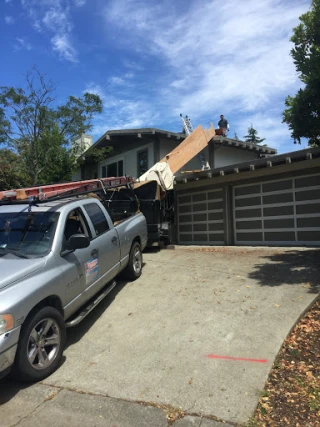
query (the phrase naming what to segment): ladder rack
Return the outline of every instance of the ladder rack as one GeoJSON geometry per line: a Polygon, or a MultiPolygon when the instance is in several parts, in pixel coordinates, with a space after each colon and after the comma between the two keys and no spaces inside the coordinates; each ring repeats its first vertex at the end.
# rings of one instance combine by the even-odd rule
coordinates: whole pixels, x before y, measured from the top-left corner
{"type": "Polygon", "coordinates": [[[122,186],[129,186],[133,182],[132,178],[125,176],[115,177],[69,182],[58,184],[52,184],[35,187],[31,187],[0,192],[0,202],[27,202],[34,199],[34,200],[41,201],[60,199],[74,196],[76,195],[87,194],[91,192],[102,191],[106,194],[106,190],[122,186]]]}

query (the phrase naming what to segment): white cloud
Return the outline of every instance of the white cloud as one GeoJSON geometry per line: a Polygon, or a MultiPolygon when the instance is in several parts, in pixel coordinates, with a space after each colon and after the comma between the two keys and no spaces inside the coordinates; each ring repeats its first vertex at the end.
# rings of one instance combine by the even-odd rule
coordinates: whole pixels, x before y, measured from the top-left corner
{"type": "Polygon", "coordinates": [[[30,51],[32,49],[32,45],[26,39],[17,37],[16,40],[16,42],[14,46],[15,50],[25,50],[30,51]]]}
{"type": "Polygon", "coordinates": [[[103,112],[100,116],[97,116],[94,122],[94,136],[97,138],[110,129],[128,129],[145,127],[145,123],[153,123],[157,118],[157,114],[149,109],[148,103],[144,101],[130,98],[121,98],[118,93],[112,94],[107,93],[107,91],[99,85],[91,83],[83,91],[99,95],[102,100],[104,105],[103,112]]]}
{"type": "Polygon", "coordinates": [[[10,25],[13,24],[14,24],[14,18],[11,16],[5,16],[5,20],[6,24],[10,25]]]}
{"type": "Polygon", "coordinates": [[[116,87],[132,87],[133,85],[132,80],[134,76],[135,75],[131,72],[129,72],[121,76],[110,76],[108,80],[110,85],[116,87]]]}
{"type": "Polygon", "coordinates": [[[87,92],[96,95],[98,95],[102,100],[104,103],[107,99],[107,96],[101,86],[91,82],[92,83],[88,84],[86,88],[83,92],[85,93],[87,92]]]}
{"type": "Polygon", "coordinates": [[[52,46],[54,51],[58,53],[60,57],[74,63],[78,62],[77,55],[77,53],[73,47],[71,43],[67,34],[58,34],[51,39],[52,46]]]}
{"type": "Polygon", "coordinates": [[[191,115],[194,123],[205,120],[217,122],[222,110],[232,123],[232,116],[240,117],[243,122],[240,135],[250,126],[251,118],[260,117],[256,127],[262,135],[262,130],[269,130],[274,145],[279,144],[279,140],[290,139],[290,133],[282,122],[281,112],[284,108],[284,100],[287,95],[295,93],[300,85],[290,53],[292,28],[299,23],[298,17],[307,11],[310,5],[310,0],[293,0],[289,3],[285,0],[229,0],[221,3],[214,0],[190,0],[181,9],[181,3],[165,0],[161,2],[148,2],[141,0],[114,0],[109,2],[103,14],[109,26],[120,27],[118,42],[141,57],[154,58],[161,66],[161,74],[155,74],[155,83],[156,93],[149,102],[150,113],[159,110],[169,123],[176,116],[178,122],[179,112],[191,115]],[[268,128],[268,119],[273,123],[272,129],[268,128]]]}
{"type": "MultiPolygon", "coordinates": [[[[37,0],[21,0],[21,4],[27,12],[31,20],[33,26],[36,31],[44,33],[48,33],[51,43],[53,51],[57,53],[60,58],[74,63],[78,61],[78,55],[77,51],[73,45],[72,38],[72,31],[73,27],[70,14],[70,4],[68,0],[41,0],[41,3],[37,0]]],[[[75,6],[85,5],[83,0],[75,0],[75,6]]]]}
{"type": "Polygon", "coordinates": [[[248,128],[252,125],[258,132],[258,136],[267,140],[263,143],[282,152],[284,151],[293,150],[291,141],[285,148],[282,144],[283,140],[287,139],[289,134],[288,126],[279,120],[280,111],[269,111],[265,114],[260,112],[251,114],[230,123],[230,131],[229,136],[233,138],[234,136],[234,132],[236,132],[239,139],[244,139],[244,135],[248,135],[248,128]]]}
{"type": "Polygon", "coordinates": [[[123,78],[115,76],[109,78],[110,83],[115,86],[123,85],[125,81],[123,78]]]}
{"type": "Polygon", "coordinates": [[[50,10],[45,11],[42,21],[48,30],[55,32],[68,33],[71,31],[72,27],[69,19],[67,10],[63,10],[60,6],[53,8],[48,9],[50,10]]]}
{"type": "Polygon", "coordinates": [[[127,59],[124,59],[123,61],[123,65],[131,70],[141,71],[144,70],[144,66],[140,63],[134,62],[136,61],[131,61],[127,59]]]}
{"type": "Polygon", "coordinates": [[[74,2],[75,6],[80,7],[84,6],[86,4],[86,0],[74,0],[74,2]]]}

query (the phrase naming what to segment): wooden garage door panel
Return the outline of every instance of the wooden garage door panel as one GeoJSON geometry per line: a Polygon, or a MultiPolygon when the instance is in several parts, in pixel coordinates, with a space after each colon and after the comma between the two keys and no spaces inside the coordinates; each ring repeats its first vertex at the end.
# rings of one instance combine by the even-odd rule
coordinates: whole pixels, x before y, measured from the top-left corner
{"type": "Polygon", "coordinates": [[[233,215],[235,244],[258,244],[265,245],[272,244],[295,245],[303,244],[320,245],[320,190],[320,173],[308,176],[264,182],[234,187],[233,194],[233,215]]]}

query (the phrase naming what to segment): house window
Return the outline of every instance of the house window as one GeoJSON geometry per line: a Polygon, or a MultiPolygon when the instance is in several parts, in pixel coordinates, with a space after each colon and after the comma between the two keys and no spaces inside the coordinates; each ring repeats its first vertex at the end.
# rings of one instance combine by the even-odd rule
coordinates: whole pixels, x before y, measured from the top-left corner
{"type": "Polygon", "coordinates": [[[101,173],[102,178],[104,178],[108,175],[105,174],[107,173],[106,170],[106,166],[102,166],[102,175],[101,173]]]}
{"type": "Polygon", "coordinates": [[[116,177],[117,175],[117,162],[107,165],[107,176],[110,177],[116,177]]]}
{"type": "Polygon", "coordinates": [[[148,149],[146,149],[139,151],[137,154],[138,166],[137,170],[138,174],[137,175],[138,177],[142,175],[149,169],[148,166],[148,149]]]}
{"type": "Polygon", "coordinates": [[[123,176],[123,162],[122,160],[118,162],[118,175],[116,176],[123,176]]]}
{"type": "Polygon", "coordinates": [[[120,161],[112,163],[106,166],[102,167],[102,177],[116,177],[123,176],[123,162],[121,159],[120,161]],[[105,172],[104,170],[105,167],[105,172]]]}

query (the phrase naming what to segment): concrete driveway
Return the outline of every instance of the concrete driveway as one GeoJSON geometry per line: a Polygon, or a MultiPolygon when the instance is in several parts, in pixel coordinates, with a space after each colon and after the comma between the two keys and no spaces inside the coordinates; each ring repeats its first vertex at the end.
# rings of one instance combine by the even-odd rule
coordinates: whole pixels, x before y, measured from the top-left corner
{"type": "MultiPolygon", "coordinates": [[[[108,403],[120,407],[104,416],[111,421],[103,426],[164,426],[185,414],[184,418],[178,420],[173,425],[179,427],[199,426],[205,427],[222,425],[219,421],[234,424],[246,423],[253,412],[273,362],[285,338],[296,321],[319,294],[319,249],[241,248],[177,247],[171,250],[151,251],[144,254],[145,264],[142,277],[134,283],[121,283],[82,324],[68,331],[68,339],[64,362],[58,371],[41,384],[24,389],[7,381],[0,383],[0,425],[13,427],[19,419],[19,426],[36,425],[34,420],[29,420],[39,409],[40,404],[46,404],[55,414],[73,411],[74,393],[78,396],[77,407],[88,417],[94,408],[102,408],[100,399],[113,398],[108,403]],[[122,418],[127,412],[133,416],[126,421],[122,418]],[[137,403],[141,411],[136,413],[137,425],[134,420],[137,403]],[[128,404],[133,405],[130,410],[121,407],[128,404]],[[26,413],[27,402],[33,402],[26,413]],[[85,411],[85,402],[90,402],[85,411]],[[32,394],[40,396],[34,400],[32,394]]],[[[72,427],[71,418],[67,424],[72,427]]]]}

